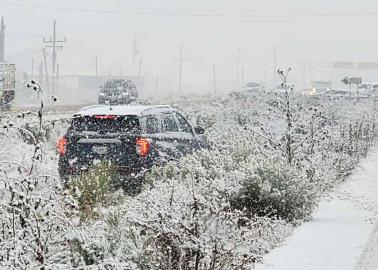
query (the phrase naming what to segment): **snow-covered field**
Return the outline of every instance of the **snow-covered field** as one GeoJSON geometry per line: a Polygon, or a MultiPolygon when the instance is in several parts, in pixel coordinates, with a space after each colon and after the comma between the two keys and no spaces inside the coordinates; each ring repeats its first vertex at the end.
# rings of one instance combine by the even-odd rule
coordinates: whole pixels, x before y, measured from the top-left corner
{"type": "MultiPolygon", "coordinates": [[[[298,96],[267,94],[252,96],[235,93],[228,97],[200,102],[168,102],[182,109],[192,121],[205,127],[211,148],[194,154],[151,171],[140,194],[133,197],[109,190],[102,181],[110,175],[108,170],[94,168],[73,190],[63,190],[57,175],[57,155],[54,141],[65,132],[67,121],[48,117],[43,121],[43,132],[38,131],[38,119],[11,116],[3,118],[0,133],[0,216],[2,223],[0,234],[0,266],[5,269],[33,269],[44,266],[48,269],[66,269],[89,266],[95,269],[250,269],[267,253],[286,239],[297,225],[310,220],[320,198],[329,191],[329,201],[322,201],[312,221],[297,228],[288,242],[294,241],[294,249],[306,250],[309,246],[301,235],[295,243],[296,236],[303,230],[319,228],[319,235],[330,240],[323,248],[332,248],[332,237],[346,236],[351,229],[353,235],[361,233],[360,237],[344,237],[345,241],[360,240],[357,244],[367,258],[372,258],[369,246],[362,248],[374,227],[370,220],[354,220],[353,218],[369,218],[369,201],[363,199],[364,190],[371,192],[371,186],[359,184],[355,181],[349,181],[345,189],[341,187],[330,193],[331,188],[346,179],[373,145],[376,138],[376,103],[371,100],[313,100],[298,96]],[[335,234],[320,226],[333,218],[335,234]],[[346,211],[340,222],[337,218],[338,211],[346,211]],[[341,222],[349,225],[343,229],[337,229],[341,222]]],[[[271,263],[282,270],[280,253],[278,249],[272,252],[272,263],[269,256],[264,259],[268,267],[271,263]]],[[[357,264],[360,259],[348,254],[347,258],[357,264]]]]}

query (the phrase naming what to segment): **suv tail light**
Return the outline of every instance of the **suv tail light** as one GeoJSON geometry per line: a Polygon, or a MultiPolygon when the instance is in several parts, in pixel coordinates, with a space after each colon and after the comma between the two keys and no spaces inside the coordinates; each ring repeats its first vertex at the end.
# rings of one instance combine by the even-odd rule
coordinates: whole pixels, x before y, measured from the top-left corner
{"type": "Polygon", "coordinates": [[[64,155],[66,151],[67,139],[65,137],[61,137],[63,138],[59,139],[57,145],[58,151],[60,155],[64,155]]]}
{"type": "Polygon", "coordinates": [[[136,142],[137,150],[140,156],[143,157],[147,156],[150,150],[150,140],[146,138],[140,138],[136,140],[136,142]]]}

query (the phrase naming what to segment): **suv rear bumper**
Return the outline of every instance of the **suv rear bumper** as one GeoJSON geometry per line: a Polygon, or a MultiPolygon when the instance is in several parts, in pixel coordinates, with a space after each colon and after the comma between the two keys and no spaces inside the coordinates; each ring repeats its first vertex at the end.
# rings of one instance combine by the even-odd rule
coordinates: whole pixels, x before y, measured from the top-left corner
{"type": "MultiPolygon", "coordinates": [[[[59,173],[60,177],[73,176],[77,175],[81,175],[87,172],[90,168],[85,166],[81,167],[76,167],[78,166],[73,167],[69,166],[67,167],[63,166],[59,166],[59,173]]],[[[116,172],[121,175],[134,175],[139,173],[142,172],[142,169],[133,168],[125,166],[117,166],[116,168],[116,172]]]]}
{"type": "MultiPolygon", "coordinates": [[[[76,165],[71,165],[65,160],[60,159],[62,160],[59,160],[58,169],[59,175],[61,179],[65,179],[66,180],[71,177],[74,176],[79,176],[85,174],[89,170],[95,166],[93,165],[82,165],[74,164],[76,165]]],[[[144,163],[142,164],[135,164],[132,166],[125,166],[121,165],[117,166],[114,166],[116,173],[122,176],[134,176],[139,175],[149,169],[152,165],[153,164],[144,163]]]]}
{"type": "MultiPolygon", "coordinates": [[[[111,179],[109,181],[110,186],[116,190],[121,188],[130,195],[134,195],[139,193],[142,189],[145,178],[146,169],[141,170],[141,169],[132,168],[124,166],[117,166],[117,174],[111,179]]],[[[59,166],[59,173],[62,184],[65,188],[70,188],[70,182],[74,179],[75,175],[79,180],[80,177],[85,175],[86,172],[88,172],[89,168],[71,167],[66,167],[66,168],[59,166]]]]}

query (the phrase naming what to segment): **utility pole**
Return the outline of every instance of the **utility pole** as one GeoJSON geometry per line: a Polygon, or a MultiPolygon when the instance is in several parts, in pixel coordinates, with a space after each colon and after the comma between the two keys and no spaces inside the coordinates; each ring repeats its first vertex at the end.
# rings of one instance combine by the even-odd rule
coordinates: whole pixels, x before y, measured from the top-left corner
{"type": "Polygon", "coordinates": [[[183,54],[182,56],[183,47],[184,46],[180,45],[179,54],[179,92],[181,95],[182,89],[182,70],[183,54]]]}
{"type": "Polygon", "coordinates": [[[140,78],[142,74],[142,58],[140,58],[139,60],[139,64],[138,75],[140,78]]]}
{"type": "Polygon", "coordinates": [[[217,95],[217,89],[216,74],[216,67],[214,63],[213,66],[213,81],[214,97],[218,96],[217,95]]]}
{"type": "Polygon", "coordinates": [[[63,45],[58,45],[66,42],[66,38],[65,36],[63,40],[57,40],[56,37],[56,22],[54,19],[53,26],[53,36],[49,40],[43,39],[43,43],[48,44],[43,47],[48,48],[52,48],[52,73],[55,74],[56,65],[57,55],[57,51],[58,49],[62,50],[63,49],[63,45]]]}
{"type": "Polygon", "coordinates": [[[302,87],[303,91],[305,89],[306,79],[306,62],[303,63],[302,78],[302,87]]]}
{"type": "Polygon", "coordinates": [[[179,59],[175,58],[173,59],[179,62],[179,75],[178,90],[181,95],[182,89],[182,77],[183,65],[183,61],[185,61],[185,59],[183,57],[183,47],[181,44],[179,47],[179,59]]]}
{"type": "Polygon", "coordinates": [[[182,89],[182,80],[183,66],[183,62],[187,60],[188,59],[183,58],[183,47],[181,44],[179,47],[179,58],[174,58],[172,59],[179,62],[179,75],[178,90],[181,95],[182,89]]]}
{"type": "Polygon", "coordinates": [[[263,73],[263,85],[265,89],[266,87],[266,71],[264,68],[263,73]]]}
{"type": "Polygon", "coordinates": [[[156,72],[155,81],[155,98],[157,96],[158,92],[158,85],[159,81],[157,80],[159,80],[158,75],[156,72]]]}
{"type": "Polygon", "coordinates": [[[276,79],[277,77],[277,61],[276,50],[276,46],[274,43],[273,54],[274,68],[273,77],[274,83],[274,87],[277,87],[277,83],[276,79]]]}
{"type": "Polygon", "coordinates": [[[240,77],[240,48],[237,48],[236,57],[236,79],[239,85],[240,77]]]}
{"type": "Polygon", "coordinates": [[[57,64],[56,77],[56,94],[58,97],[59,93],[59,64],[57,64]]]}
{"type": "Polygon", "coordinates": [[[95,56],[95,75],[97,79],[98,76],[98,56],[95,56]]]}
{"type": "Polygon", "coordinates": [[[34,60],[32,57],[31,62],[31,79],[35,78],[34,77],[34,60]]]}
{"type": "Polygon", "coordinates": [[[5,62],[5,26],[4,19],[5,18],[1,17],[0,32],[0,63],[5,62]]]}
{"type": "Polygon", "coordinates": [[[95,59],[95,80],[97,86],[98,84],[98,57],[96,54],[95,59]]]}
{"type": "Polygon", "coordinates": [[[133,58],[132,63],[133,67],[131,68],[133,68],[133,72],[135,72],[136,66],[136,61],[138,53],[137,46],[137,36],[138,35],[134,34],[133,43],[133,58]]]}
{"type": "Polygon", "coordinates": [[[39,75],[38,80],[40,84],[43,84],[43,63],[41,62],[39,66],[39,75]]]}
{"type": "Polygon", "coordinates": [[[52,88],[52,94],[54,93],[55,85],[55,75],[56,67],[57,55],[57,51],[58,49],[62,50],[63,48],[63,43],[67,42],[66,41],[66,37],[65,36],[63,40],[57,40],[56,37],[56,22],[54,19],[53,26],[53,35],[47,41],[44,37],[43,39],[43,43],[47,45],[44,46],[44,50],[46,48],[52,48],[52,56],[51,54],[52,60],[52,77],[53,75],[52,81],[53,79],[52,88]]]}
{"type": "Polygon", "coordinates": [[[244,66],[241,66],[241,79],[243,86],[244,84],[244,80],[245,82],[244,77],[244,66]]]}
{"type": "Polygon", "coordinates": [[[47,63],[46,52],[45,48],[43,48],[43,52],[44,62],[45,69],[46,83],[46,87],[49,91],[50,86],[49,88],[48,72],[47,63]]]}

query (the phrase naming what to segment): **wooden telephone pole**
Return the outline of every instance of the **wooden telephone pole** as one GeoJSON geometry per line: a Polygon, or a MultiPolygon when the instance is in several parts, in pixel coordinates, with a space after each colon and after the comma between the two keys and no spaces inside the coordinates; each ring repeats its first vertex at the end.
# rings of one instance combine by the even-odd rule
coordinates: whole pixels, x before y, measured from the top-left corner
{"type": "MultiPolygon", "coordinates": [[[[44,50],[47,48],[52,48],[52,55],[51,53],[52,61],[52,74],[51,72],[52,78],[52,85],[51,94],[54,94],[55,90],[55,80],[56,72],[57,66],[56,68],[57,62],[57,53],[58,49],[62,50],[64,45],[62,44],[66,42],[66,38],[65,36],[63,40],[57,40],[56,35],[56,22],[54,19],[53,26],[53,35],[47,41],[44,37],[43,40],[44,45],[45,43],[44,50]]],[[[46,57],[45,55],[43,56],[46,57]]],[[[45,54],[45,50],[44,53],[45,54]]]]}

